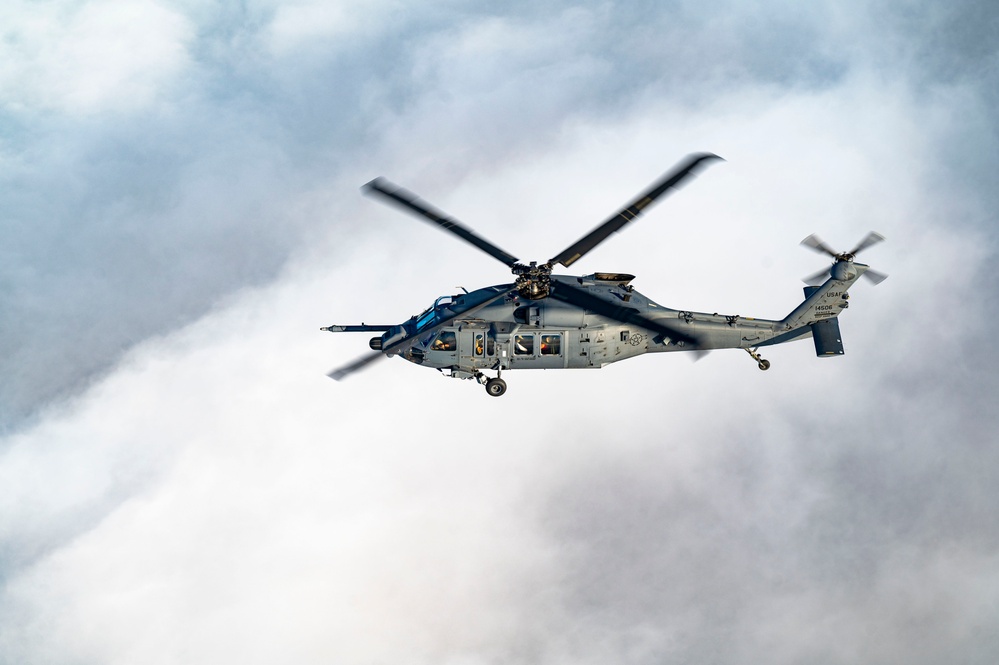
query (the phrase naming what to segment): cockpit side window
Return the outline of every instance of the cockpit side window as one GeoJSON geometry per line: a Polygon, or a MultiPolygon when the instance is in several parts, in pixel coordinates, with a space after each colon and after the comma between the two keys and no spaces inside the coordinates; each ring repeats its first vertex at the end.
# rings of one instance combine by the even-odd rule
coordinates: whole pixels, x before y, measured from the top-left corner
{"type": "Polygon", "coordinates": [[[454,351],[456,348],[456,333],[453,331],[449,331],[445,330],[440,332],[434,341],[431,346],[431,350],[438,351],[454,351]]]}

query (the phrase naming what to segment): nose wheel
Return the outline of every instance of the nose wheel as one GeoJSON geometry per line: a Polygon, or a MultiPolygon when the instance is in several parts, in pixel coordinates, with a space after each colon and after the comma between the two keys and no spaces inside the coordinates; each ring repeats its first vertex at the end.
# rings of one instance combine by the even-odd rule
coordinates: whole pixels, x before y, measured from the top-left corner
{"type": "Polygon", "coordinates": [[[750,348],[746,348],[747,353],[758,363],[758,368],[763,371],[768,370],[771,365],[770,361],[762,358],[755,348],[751,349],[750,348]]]}

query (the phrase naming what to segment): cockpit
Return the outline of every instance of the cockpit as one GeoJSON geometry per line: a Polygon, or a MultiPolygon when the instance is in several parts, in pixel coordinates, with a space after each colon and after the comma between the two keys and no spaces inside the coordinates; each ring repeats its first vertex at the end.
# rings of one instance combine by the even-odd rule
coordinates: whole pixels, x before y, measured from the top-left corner
{"type": "Polygon", "coordinates": [[[436,323],[444,318],[444,316],[438,316],[438,313],[447,309],[452,309],[455,302],[455,296],[442,296],[434,301],[433,307],[429,307],[416,317],[416,332],[418,333],[432,327],[436,323]]]}
{"type": "Polygon", "coordinates": [[[415,331],[419,332],[434,325],[439,318],[436,313],[444,309],[448,309],[455,301],[453,296],[442,296],[437,298],[433,306],[429,308],[416,317],[415,327],[415,331]]]}
{"type": "Polygon", "coordinates": [[[441,296],[436,299],[433,307],[434,309],[447,307],[455,302],[454,296],[441,296]]]}
{"type": "Polygon", "coordinates": [[[455,331],[451,330],[442,330],[434,340],[431,346],[431,350],[452,352],[457,349],[457,340],[455,331]]]}

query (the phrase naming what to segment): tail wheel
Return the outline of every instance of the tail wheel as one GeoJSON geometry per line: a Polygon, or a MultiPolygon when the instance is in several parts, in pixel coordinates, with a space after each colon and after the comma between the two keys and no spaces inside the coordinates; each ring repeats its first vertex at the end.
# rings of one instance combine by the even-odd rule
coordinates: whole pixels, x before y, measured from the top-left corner
{"type": "Polygon", "coordinates": [[[498,397],[503,395],[506,391],[507,385],[505,381],[499,378],[493,378],[486,382],[485,389],[490,396],[498,397]]]}
{"type": "Polygon", "coordinates": [[[758,364],[759,369],[764,371],[769,369],[771,365],[770,361],[765,359],[762,359],[758,364]]]}

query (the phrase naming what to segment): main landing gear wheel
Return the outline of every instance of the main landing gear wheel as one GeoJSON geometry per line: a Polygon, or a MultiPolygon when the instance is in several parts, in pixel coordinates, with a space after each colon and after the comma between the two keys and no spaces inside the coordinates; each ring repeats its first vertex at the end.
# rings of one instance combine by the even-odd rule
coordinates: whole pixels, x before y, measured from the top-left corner
{"type": "Polygon", "coordinates": [[[485,388],[488,394],[495,397],[501,396],[506,392],[507,386],[506,382],[499,378],[494,378],[487,381],[485,385],[485,388]]]}
{"type": "Polygon", "coordinates": [[[763,371],[768,370],[771,365],[770,361],[762,358],[756,349],[746,348],[747,353],[758,363],[758,368],[763,371]]]}

